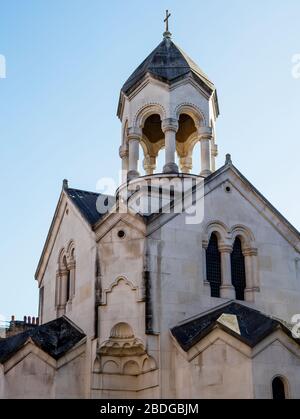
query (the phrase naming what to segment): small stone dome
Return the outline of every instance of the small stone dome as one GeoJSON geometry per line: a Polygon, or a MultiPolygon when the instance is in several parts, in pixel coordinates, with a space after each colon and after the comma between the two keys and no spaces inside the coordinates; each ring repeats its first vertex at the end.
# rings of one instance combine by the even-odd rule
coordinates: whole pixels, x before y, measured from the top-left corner
{"type": "Polygon", "coordinates": [[[110,338],[119,339],[130,339],[134,338],[134,334],[132,329],[130,325],[126,323],[117,323],[112,329],[110,334],[110,338]]]}

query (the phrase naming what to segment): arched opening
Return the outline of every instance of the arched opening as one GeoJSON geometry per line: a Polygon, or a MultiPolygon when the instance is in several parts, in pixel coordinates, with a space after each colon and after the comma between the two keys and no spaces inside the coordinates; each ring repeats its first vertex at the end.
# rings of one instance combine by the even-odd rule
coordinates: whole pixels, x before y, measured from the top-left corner
{"type": "Polygon", "coordinates": [[[220,298],[221,276],[221,257],[218,246],[218,238],[216,234],[212,233],[206,253],[206,262],[207,280],[210,284],[211,290],[211,297],[220,298]]]}
{"type": "Polygon", "coordinates": [[[233,250],[231,256],[231,265],[232,283],[235,289],[236,297],[237,300],[244,301],[245,299],[246,279],[245,264],[245,260],[242,249],[242,244],[241,240],[238,236],[234,241],[233,250]]]}
{"type": "Polygon", "coordinates": [[[183,114],[180,115],[179,120],[179,127],[176,136],[176,141],[180,143],[183,143],[187,141],[191,135],[195,134],[197,131],[194,121],[189,115],[183,113],[183,114]]]}
{"type": "MultiPolygon", "coordinates": [[[[194,120],[187,114],[183,113],[179,116],[178,125],[179,127],[176,136],[176,145],[178,156],[180,157],[179,166],[183,173],[190,173],[192,169],[194,174],[195,173],[193,165],[193,162],[191,150],[197,137],[197,129],[194,120]]],[[[200,161],[200,152],[198,160],[200,161]]]]}
{"type": "Polygon", "coordinates": [[[272,382],[272,395],[274,400],[283,400],[287,398],[286,391],[285,381],[282,377],[278,376],[274,378],[272,382]]]}
{"type": "Polygon", "coordinates": [[[154,144],[162,140],[164,140],[164,134],[162,130],[161,118],[159,114],[154,114],[150,116],[146,119],[146,120],[142,131],[144,136],[148,139],[150,143],[154,144]]]}

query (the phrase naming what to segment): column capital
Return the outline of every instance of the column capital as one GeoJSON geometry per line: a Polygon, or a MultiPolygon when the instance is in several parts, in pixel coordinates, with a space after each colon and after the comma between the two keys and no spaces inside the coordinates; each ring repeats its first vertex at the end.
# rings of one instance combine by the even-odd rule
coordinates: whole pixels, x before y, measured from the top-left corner
{"type": "Polygon", "coordinates": [[[233,249],[232,245],[226,244],[220,244],[219,247],[219,252],[222,253],[227,253],[231,254],[233,250],[233,249]]]}
{"type": "Polygon", "coordinates": [[[168,131],[172,131],[176,133],[177,133],[179,126],[178,120],[173,118],[167,118],[162,121],[162,130],[165,134],[168,131]]]}
{"type": "Polygon", "coordinates": [[[62,277],[67,275],[68,273],[68,269],[64,268],[60,269],[57,271],[57,272],[56,276],[61,278],[62,277]]]}
{"type": "Polygon", "coordinates": [[[200,126],[198,129],[198,133],[200,137],[200,139],[205,138],[211,139],[213,136],[213,131],[211,127],[206,127],[200,126]]]}
{"type": "Polygon", "coordinates": [[[205,141],[211,141],[213,140],[213,136],[209,134],[201,134],[199,138],[200,140],[200,142],[205,141]]]}
{"type": "Polygon", "coordinates": [[[202,243],[202,248],[206,250],[207,250],[207,249],[209,245],[209,241],[207,240],[203,240],[202,243]]]}
{"type": "Polygon", "coordinates": [[[67,266],[68,270],[71,270],[76,268],[76,262],[74,261],[70,261],[67,266]]]}
{"type": "Polygon", "coordinates": [[[120,146],[119,150],[119,154],[121,159],[128,157],[128,147],[127,149],[126,145],[121,145],[123,146],[120,146]]]}
{"type": "Polygon", "coordinates": [[[244,256],[257,256],[258,254],[258,250],[255,248],[245,248],[242,253],[243,253],[244,256]]]}
{"type": "Polygon", "coordinates": [[[127,135],[128,141],[137,140],[139,141],[141,139],[142,135],[142,130],[140,128],[136,127],[132,127],[128,129],[128,137],[127,135]]]}

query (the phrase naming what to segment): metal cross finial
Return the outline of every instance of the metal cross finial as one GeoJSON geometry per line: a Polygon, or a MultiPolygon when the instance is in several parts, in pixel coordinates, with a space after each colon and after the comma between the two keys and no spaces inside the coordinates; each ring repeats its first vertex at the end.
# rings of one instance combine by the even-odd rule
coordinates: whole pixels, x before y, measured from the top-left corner
{"type": "Polygon", "coordinates": [[[164,21],[166,24],[166,32],[169,32],[169,19],[171,16],[171,12],[170,14],[168,10],[166,10],[166,19],[165,17],[164,21]]]}
{"type": "Polygon", "coordinates": [[[164,37],[166,38],[170,38],[171,37],[171,33],[169,31],[169,19],[171,16],[171,12],[170,14],[168,10],[166,10],[166,19],[165,17],[164,21],[166,24],[166,29],[164,33],[164,37]]]}

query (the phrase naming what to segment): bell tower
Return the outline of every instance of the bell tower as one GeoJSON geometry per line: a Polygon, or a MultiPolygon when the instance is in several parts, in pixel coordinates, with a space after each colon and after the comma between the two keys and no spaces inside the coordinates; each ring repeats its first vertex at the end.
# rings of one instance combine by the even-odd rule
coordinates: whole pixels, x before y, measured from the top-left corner
{"type": "Polygon", "coordinates": [[[162,41],[134,72],[125,83],[121,90],[118,109],[118,116],[122,123],[122,143],[120,150],[124,180],[131,180],[142,175],[150,176],[156,173],[162,173],[170,175],[179,173],[199,175],[203,177],[209,176],[215,169],[215,161],[218,152],[216,142],[215,125],[219,112],[217,94],[215,86],[203,72],[178,46],[173,43],[169,29],[169,21],[170,15],[167,10],[165,22],[166,26],[162,41]],[[158,154],[164,148],[164,164],[162,168],[157,167],[158,154]],[[193,167],[196,160],[201,160],[201,173],[193,173],[193,167]],[[138,172],[138,163],[142,153],[144,174],[138,172]],[[201,155],[195,155],[194,150],[197,143],[201,143],[201,155]],[[176,154],[179,164],[176,163],[176,154]]]}

